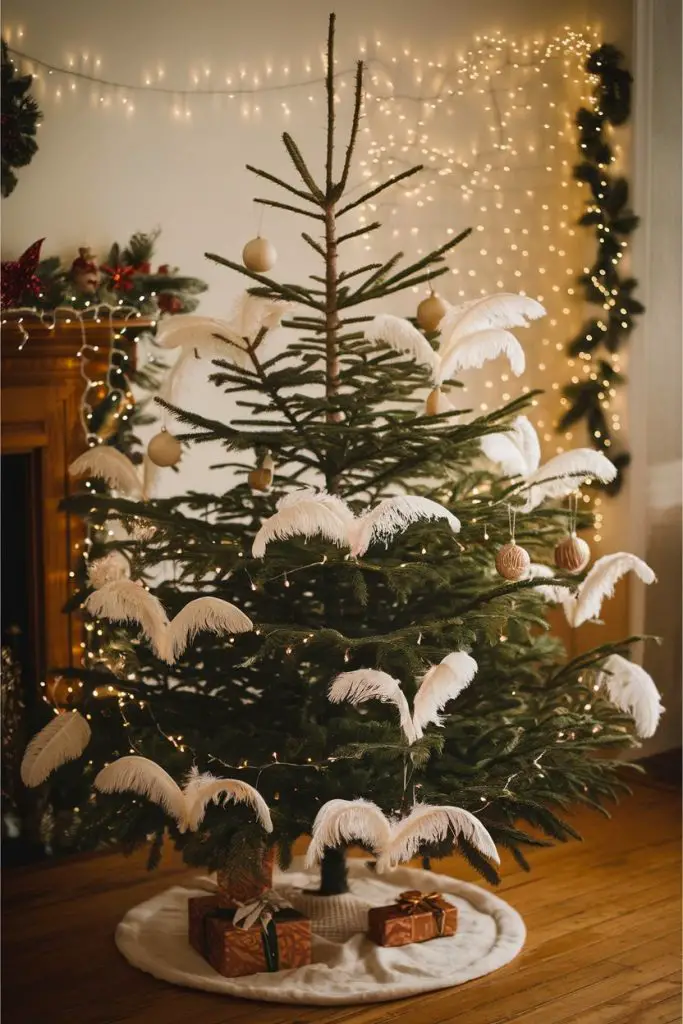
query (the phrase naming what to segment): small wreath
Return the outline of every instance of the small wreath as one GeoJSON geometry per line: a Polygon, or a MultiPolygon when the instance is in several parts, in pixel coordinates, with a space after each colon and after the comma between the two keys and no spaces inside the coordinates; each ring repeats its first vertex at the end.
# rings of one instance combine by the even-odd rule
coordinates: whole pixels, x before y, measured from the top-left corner
{"type": "Polygon", "coordinates": [[[27,166],[38,149],[35,137],[39,120],[42,116],[36,101],[28,93],[34,76],[17,74],[15,65],[9,55],[6,43],[2,39],[1,88],[1,149],[2,165],[1,190],[3,198],[9,196],[17,185],[17,177],[12,168],[27,166]]]}

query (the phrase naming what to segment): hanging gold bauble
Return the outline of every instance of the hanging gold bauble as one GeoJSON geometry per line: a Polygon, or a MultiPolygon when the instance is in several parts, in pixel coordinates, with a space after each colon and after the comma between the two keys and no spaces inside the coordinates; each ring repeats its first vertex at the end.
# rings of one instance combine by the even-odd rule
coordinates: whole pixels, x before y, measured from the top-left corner
{"type": "Polygon", "coordinates": [[[429,296],[421,301],[418,306],[416,316],[419,326],[424,330],[429,333],[435,332],[438,328],[439,324],[448,310],[448,306],[442,298],[436,293],[432,291],[429,296]]]}
{"type": "Polygon", "coordinates": [[[495,566],[498,573],[507,580],[516,581],[523,579],[529,570],[531,560],[527,551],[514,542],[510,542],[498,550],[495,561],[495,566]]]}
{"type": "Polygon", "coordinates": [[[265,455],[260,467],[251,470],[248,475],[248,481],[249,485],[253,490],[264,491],[268,491],[272,483],[274,466],[273,458],[269,455],[265,455]]]}
{"type": "Polygon", "coordinates": [[[164,428],[162,431],[153,437],[148,444],[147,455],[154,464],[160,467],[169,467],[177,464],[180,459],[182,452],[182,446],[180,441],[173,435],[164,428]]]}
{"type": "Polygon", "coordinates": [[[277,253],[275,247],[266,239],[259,236],[246,243],[242,252],[242,260],[246,268],[255,272],[260,273],[268,271],[275,265],[277,258],[277,253]]]}
{"type": "Polygon", "coordinates": [[[557,567],[571,574],[579,574],[588,564],[591,557],[590,547],[585,540],[572,533],[556,546],[554,554],[555,563],[557,567]]]}
{"type": "Polygon", "coordinates": [[[425,414],[429,416],[439,415],[440,409],[442,394],[441,389],[438,385],[430,393],[427,398],[425,406],[425,414]]]}

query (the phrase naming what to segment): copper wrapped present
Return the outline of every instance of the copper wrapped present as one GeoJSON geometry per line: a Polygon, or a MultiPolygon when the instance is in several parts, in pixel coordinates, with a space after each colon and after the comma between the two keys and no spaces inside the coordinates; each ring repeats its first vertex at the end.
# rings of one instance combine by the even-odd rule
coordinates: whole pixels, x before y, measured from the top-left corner
{"type": "Polygon", "coordinates": [[[191,897],[188,902],[189,941],[193,948],[219,973],[227,977],[237,977],[261,972],[283,970],[303,966],[311,963],[311,921],[293,908],[275,906],[266,898],[236,909],[221,907],[217,896],[191,897]]]}
{"type": "Polygon", "coordinates": [[[455,934],[457,928],[458,912],[456,907],[447,901],[437,892],[423,893],[415,889],[401,893],[395,903],[387,906],[371,908],[368,913],[368,935],[376,944],[386,946],[399,946],[455,934]]]}
{"type": "Polygon", "coordinates": [[[220,906],[227,908],[236,908],[247,902],[258,899],[267,891],[271,889],[275,854],[275,847],[270,847],[264,854],[263,859],[256,865],[250,863],[241,868],[233,868],[229,871],[217,871],[218,897],[220,906]]]}

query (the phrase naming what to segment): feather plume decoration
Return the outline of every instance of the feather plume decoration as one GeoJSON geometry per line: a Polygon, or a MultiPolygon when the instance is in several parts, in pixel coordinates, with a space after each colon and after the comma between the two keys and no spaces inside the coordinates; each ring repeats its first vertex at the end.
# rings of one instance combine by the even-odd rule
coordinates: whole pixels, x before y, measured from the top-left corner
{"type": "Polygon", "coordinates": [[[229,323],[230,327],[241,337],[254,341],[259,332],[264,328],[268,331],[276,329],[281,323],[284,316],[294,308],[295,303],[279,300],[267,299],[244,292],[237,300],[229,323]]]}
{"type": "Polygon", "coordinates": [[[520,415],[513,420],[509,436],[523,457],[527,468],[526,473],[530,474],[536,470],[540,464],[541,452],[539,439],[535,428],[526,416],[520,415]]]}
{"type": "Polygon", "coordinates": [[[70,464],[68,470],[70,475],[74,477],[88,476],[104,479],[109,487],[128,497],[139,499],[143,499],[143,488],[135,466],[123,453],[109,445],[99,445],[85,451],[70,464]]]}
{"type": "Polygon", "coordinates": [[[190,774],[183,791],[186,805],[187,826],[190,831],[196,831],[203,820],[209,803],[229,800],[238,803],[246,803],[253,809],[259,822],[266,832],[272,833],[273,826],[269,808],[262,796],[254,787],[240,780],[234,779],[219,778],[209,773],[200,774],[195,768],[190,774]]]}
{"type": "Polygon", "coordinates": [[[413,702],[413,725],[418,736],[422,735],[423,727],[431,722],[441,727],[444,721],[438,713],[449,701],[457,697],[472,681],[478,669],[477,662],[465,652],[453,652],[445,657],[438,665],[431,667],[423,677],[413,702]]]}
{"type": "Polygon", "coordinates": [[[458,371],[481,367],[486,362],[502,355],[507,357],[512,372],[518,377],[525,370],[525,356],[523,348],[511,332],[498,329],[491,329],[475,332],[448,344],[441,352],[434,378],[434,384],[441,384],[452,377],[458,371]]]}
{"type": "Polygon", "coordinates": [[[489,434],[481,438],[480,445],[487,458],[499,465],[503,473],[508,476],[522,476],[526,478],[538,468],[540,461],[540,443],[535,429],[526,416],[519,416],[512,423],[508,432],[489,434]]]}
{"type": "Polygon", "coordinates": [[[407,700],[401,688],[400,682],[385,672],[372,669],[360,669],[339,674],[331,684],[328,694],[329,700],[334,703],[345,701],[355,705],[371,700],[377,700],[395,705],[399,713],[400,725],[409,743],[413,743],[417,737],[407,700]]]}
{"type": "Polygon", "coordinates": [[[160,346],[171,349],[180,347],[183,351],[180,358],[187,354],[194,357],[195,349],[201,357],[208,358],[216,357],[221,351],[225,358],[236,357],[241,358],[245,350],[244,339],[229,321],[192,314],[180,314],[164,318],[160,321],[155,340],[160,346]]]}
{"type": "Polygon", "coordinates": [[[482,854],[496,863],[500,863],[499,856],[492,838],[482,823],[470,812],[462,808],[452,806],[440,807],[424,804],[415,806],[407,817],[392,824],[389,843],[385,845],[377,862],[377,871],[381,872],[394,864],[409,860],[416,855],[423,845],[438,843],[446,839],[450,831],[456,838],[461,835],[482,854]]]}
{"type": "MultiPolygon", "coordinates": [[[[345,546],[347,542],[347,526],[335,508],[331,507],[330,502],[308,492],[298,500],[283,502],[276,512],[262,523],[252,545],[252,557],[263,558],[268,544],[275,539],[287,539],[294,536],[303,536],[307,539],[317,536],[321,536],[339,546],[345,546]]],[[[326,494],[325,498],[332,497],[326,494]]]]}
{"type": "Polygon", "coordinates": [[[660,696],[652,678],[642,667],[616,654],[607,658],[598,677],[598,683],[603,687],[610,702],[633,718],[637,734],[642,738],[648,738],[654,735],[661,715],[664,710],[660,702],[660,696]]]}
{"type": "Polygon", "coordinates": [[[182,832],[186,826],[186,811],[185,800],[182,790],[167,772],[155,762],[147,758],[135,755],[120,758],[104,767],[95,778],[94,785],[97,790],[104,793],[131,791],[161,806],[164,811],[177,822],[182,832]]]}
{"type": "Polygon", "coordinates": [[[323,805],[317,815],[312,827],[312,838],[307,853],[305,863],[309,868],[320,862],[326,847],[335,847],[357,841],[379,854],[387,846],[390,835],[390,823],[377,805],[363,799],[351,800],[334,799],[323,805]]]}
{"type": "Polygon", "coordinates": [[[204,817],[208,804],[213,801],[218,802],[223,798],[248,804],[255,812],[260,824],[270,833],[273,827],[268,807],[258,791],[240,780],[217,778],[209,774],[201,775],[195,771],[190,773],[185,788],[181,789],[168,773],[154,761],[137,755],[129,755],[109,764],[99,772],[94,782],[95,788],[104,793],[131,791],[159,805],[178,824],[179,832],[196,831],[204,817]]]}
{"type": "Polygon", "coordinates": [[[161,603],[139,583],[129,580],[120,580],[106,584],[89,595],[83,604],[93,616],[116,621],[133,622],[139,624],[159,657],[166,659],[166,639],[168,619],[161,603]]]}
{"type": "Polygon", "coordinates": [[[615,479],[617,471],[615,466],[603,453],[587,448],[580,448],[555,456],[526,478],[526,500],[522,511],[530,511],[547,498],[563,497],[577,489],[585,478],[594,478],[603,483],[608,483],[615,479]]]}
{"type": "Polygon", "coordinates": [[[600,613],[603,600],[613,596],[616,583],[627,573],[632,571],[646,584],[652,584],[656,579],[654,572],[644,561],[631,553],[619,552],[604,556],[596,561],[578,590],[578,595],[570,624],[576,627],[587,621],[597,618],[600,613]]]}
{"type": "Polygon", "coordinates": [[[78,758],[86,747],[91,737],[91,730],[85,718],[77,711],[65,712],[59,714],[32,738],[26,749],[21,763],[20,774],[25,786],[32,788],[38,786],[55,770],[62,765],[78,758]]]}
{"type": "Polygon", "coordinates": [[[191,601],[182,608],[170,623],[168,629],[171,647],[169,660],[174,661],[185,649],[190,641],[194,639],[199,632],[208,631],[218,635],[247,632],[253,630],[253,621],[235,605],[227,601],[213,597],[202,597],[191,601]]]}
{"type": "Polygon", "coordinates": [[[112,551],[108,555],[88,563],[88,583],[97,590],[106,584],[130,577],[130,565],[127,558],[119,551],[112,551]]]}
{"type": "Polygon", "coordinates": [[[438,362],[436,354],[424,336],[408,320],[388,314],[382,314],[374,318],[365,330],[365,338],[371,342],[382,342],[397,352],[411,356],[416,362],[436,373],[438,362]]]}
{"type": "MultiPolygon", "coordinates": [[[[554,585],[540,584],[533,589],[549,603],[559,603],[564,605],[566,601],[570,600],[576,602],[570,593],[568,588],[554,585]]],[[[537,563],[531,563],[526,578],[531,579],[550,579],[555,576],[555,572],[551,567],[537,563]]]]}
{"type": "Polygon", "coordinates": [[[473,300],[449,309],[439,324],[442,339],[441,350],[465,337],[477,332],[522,327],[527,327],[529,322],[544,316],[546,311],[541,304],[527,296],[510,293],[496,293],[496,294],[473,300]]]}
{"type": "Polygon", "coordinates": [[[293,536],[322,536],[341,547],[349,547],[354,558],[363,555],[373,541],[382,540],[386,543],[396,534],[412,523],[422,520],[446,519],[454,533],[459,531],[460,523],[456,516],[438,502],[420,496],[402,495],[382,500],[374,509],[357,517],[341,498],[333,495],[304,489],[288,495],[278,503],[277,511],[262,523],[252,545],[253,558],[263,558],[268,543],[276,539],[286,539],[293,536]]]}
{"type": "Polygon", "coordinates": [[[371,543],[380,540],[386,543],[397,533],[403,531],[409,525],[421,520],[445,519],[454,533],[460,531],[460,522],[454,514],[437,502],[421,496],[403,495],[382,500],[374,509],[358,518],[351,527],[350,546],[353,557],[362,556],[367,550],[371,543]]]}
{"type": "Polygon", "coordinates": [[[92,615],[116,621],[135,622],[139,624],[158,657],[170,664],[183,652],[188,643],[200,631],[209,631],[219,634],[248,632],[254,627],[251,619],[232,603],[213,597],[199,598],[191,601],[169,622],[165,611],[158,599],[138,583],[128,580],[120,580],[103,586],[88,597],[84,604],[92,615]]]}

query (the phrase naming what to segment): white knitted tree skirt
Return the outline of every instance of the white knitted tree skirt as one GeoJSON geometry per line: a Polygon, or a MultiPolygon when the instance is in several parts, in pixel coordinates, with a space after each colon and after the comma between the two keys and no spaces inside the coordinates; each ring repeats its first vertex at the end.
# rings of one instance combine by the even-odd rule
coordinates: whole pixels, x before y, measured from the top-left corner
{"type": "Polygon", "coordinates": [[[361,859],[349,860],[350,896],[317,898],[296,891],[317,886],[317,877],[301,869],[275,874],[274,887],[311,916],[313,924],[312,962],[309,966],[273,973],[266,972],[232,979],[221,976],[190,947],[187,936],[187,898],[204,893],[212,882],[199,878],[195,889],[174,887],[130,910],[116,928],[116,945],[130,963],[164,981],[242,998],[297,1004],[348,1004],[391,1000],[453,986],[488,974],[511,961],[520,951],[525,941],[525,928],[520,915],[503,900],[478,886],[419,869],[399,868],[380,876],[369,870],[361,859]],[[441,892],[460,909],[456,935],[395,948],[375,946],[363,933],[367,906],[387,905],[406,888],[441,892]]]}

